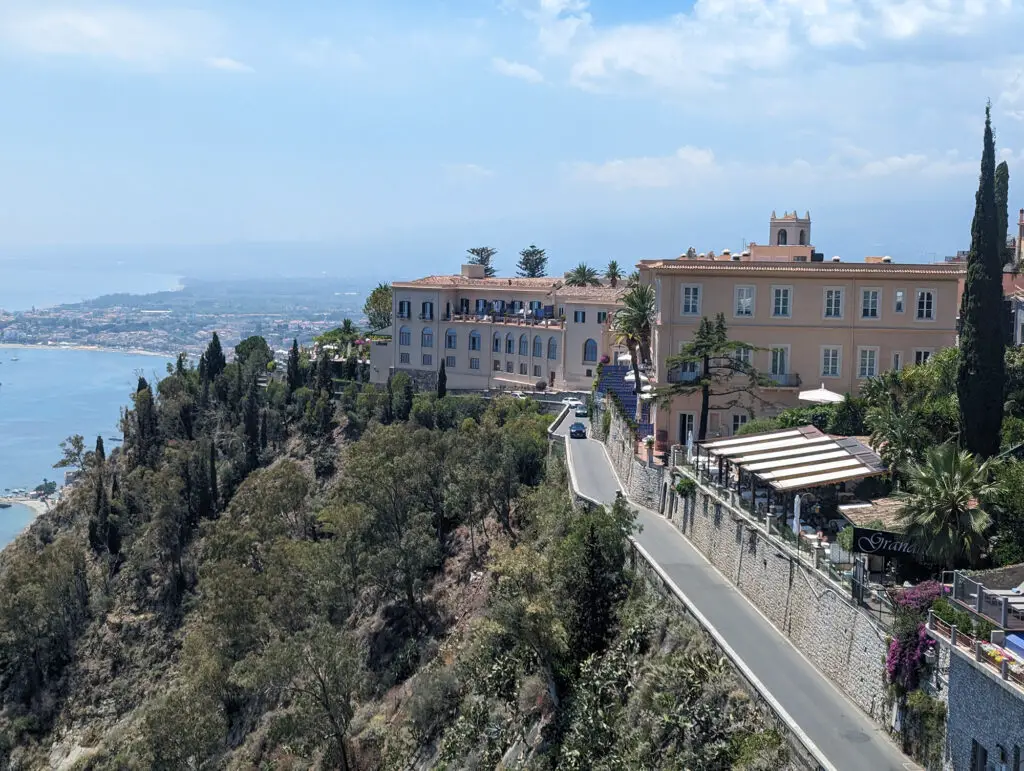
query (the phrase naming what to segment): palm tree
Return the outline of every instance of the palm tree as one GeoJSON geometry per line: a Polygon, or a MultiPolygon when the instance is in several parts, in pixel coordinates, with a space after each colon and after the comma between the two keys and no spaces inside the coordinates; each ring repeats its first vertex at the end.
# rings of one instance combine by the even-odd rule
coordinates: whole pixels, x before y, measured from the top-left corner
{"type": "Polygon", "coordinates": [[[907,534],[924,554],[951,569],[964,562],[974,564],[987,544],[984,533],[991,523],[991,516],[982,508],[985,502],[1000,491],[1000,485],[991,481],[993,460],[989,460],[979,464],[973,455],[950,443],[928,449],[922,462],[911,464],[907,472],[908,491],[897,495],[906,503],[899,515],[907,534]]]}
{"type": "Polygon", "coordinates": [[[578,287],[591,286],[599,286],[601,282],[597,271],[584,263],[580,263],[579,265],[565,274],[565,285],[578,287]]]}
{"type": "Polygon", "coordinates": [[[871,433],[870,441],[890,471],[890,475],[897,481],[920,456],[924,448],[930,441],[919,410],[889,401],[883,401],[881,406],[869,408],[865,421],[871,433]]]}
{"type": "Polygon", "coordinates": [[[635,270],[631,272],[627,278],[627,285],[630,289],[640,284],[640,276],[639,271],[635,270]]]}
{"type": "MultiPolygon", "coordinates": [[[[642,386],[640,375],[640,363],[649,364],[651,360],[651,343],[652,327],[656,320],[656,308],[654,288],[650,285],[639,285],[630,289],[622,298],[622,306],[614,313],[612,329],[617,343],[625,345],[630,353],[634,379],[634,393],[640,393],[642,386]]],[[[637,410],[639,415],[640,403],[638,399],[637,410]]]]}
{"type": "Polygon", "coordinates": [[[618,280],[622,278],[622,273],[616,260],[611,260],[608,264],[605,273],[605,277],[613,288],[617,286],[618,280]]]}

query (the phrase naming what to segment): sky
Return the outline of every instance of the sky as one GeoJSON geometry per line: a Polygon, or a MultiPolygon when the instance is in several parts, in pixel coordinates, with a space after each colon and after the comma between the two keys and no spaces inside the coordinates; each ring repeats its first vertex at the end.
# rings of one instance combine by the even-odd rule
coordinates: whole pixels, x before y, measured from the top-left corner
{"type": "Polygon", "coordinates": [[[456,271],[467,248],[486,244],[499,248],[498,270],[511,274],[518,251],[532,242],[548,250],[551,272],[616,259],[620,264],[766,241],[771,211],[811,211],[813,244],[846,260],[887,253],[900,262],[939,259],[969,245],[986,100],[991,100],[998,154],[1010,163],[1012,222],[1024,201],[1024,113],[1024,4],[1018,0],[420,0],[195,0],[188,5],[169,0],[0,0],[0,259],[44,260],[55,253],[102,265],[109,255],[173,265],[243,265],[257,273],[332,274],[388,278],[456,271]]]}

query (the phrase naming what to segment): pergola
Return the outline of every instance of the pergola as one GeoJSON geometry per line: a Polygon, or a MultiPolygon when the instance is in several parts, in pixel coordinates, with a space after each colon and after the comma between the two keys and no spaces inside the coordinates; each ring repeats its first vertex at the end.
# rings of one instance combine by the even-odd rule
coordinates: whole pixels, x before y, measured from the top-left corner
{"type": "Polygon", "coordinates": [[[887,469],[877,454],[857,439],[850,437],[833,437],[808,424],[803,427],[773,431],[732,438],[707,440],[696,444],[697,468],[711,470],[716,464],[719,479],[729,480],[733,467],[738,470],[741,482],[744,474],[752,476],[752,486],[756,488],[759,483],[769,487],[769,497],[826,485],[839,484],[885,473],[887,469]]]}

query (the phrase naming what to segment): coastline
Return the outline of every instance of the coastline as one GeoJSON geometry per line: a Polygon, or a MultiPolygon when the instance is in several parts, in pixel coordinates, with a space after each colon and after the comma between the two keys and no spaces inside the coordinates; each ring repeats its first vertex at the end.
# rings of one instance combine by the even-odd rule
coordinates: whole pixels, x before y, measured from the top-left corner
{"type": "Polygon", "coordinates": [[[25,496],[16,496],[12,497],[0,497],[0,502],[15,504],[22,506],[32,511],[34,518],[49,511],[52,507],[49,502],[38,499],[25,496]]]}
{"type": "Polygon", "coordinates": [[[126,349],[80,344],[73,345],[69,344],[51,345],[42,343],[36,344],[8,343],[0,343],[0,350],[6,349],[19,350],[68,350],[119,353],[130,355],[141,355],[165,358],[178,356],[177,354],[139,349],[126,349]]]}

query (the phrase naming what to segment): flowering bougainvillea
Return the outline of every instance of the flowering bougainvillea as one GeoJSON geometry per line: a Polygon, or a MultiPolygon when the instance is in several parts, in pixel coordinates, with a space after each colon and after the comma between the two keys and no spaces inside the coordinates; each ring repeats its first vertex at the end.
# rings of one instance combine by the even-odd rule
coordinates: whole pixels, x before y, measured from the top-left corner
{"type": "Polygon", "coordinates": [[[903,608],[922,614],[926,613],[934,601],[943,595],[944,591],[943,585],[936,581],[926,581],[913,587],[900,590],[896,596],[896,603],[903,608]]]}
{"type": "Polygon", "coordinates": [[[902,693],[910,692],[918,687],[924,664],[924,654],[935,647],[935,642],[928,635],[924,624],[920,624],[915,631],[905,635],[894,637],[890,643],[886,661],[886,669],[888,681],[902,693]]]}

